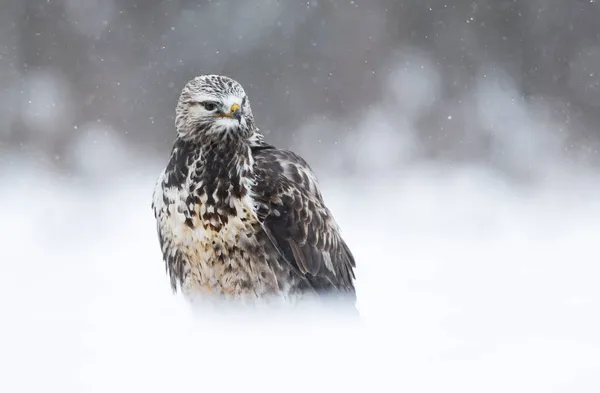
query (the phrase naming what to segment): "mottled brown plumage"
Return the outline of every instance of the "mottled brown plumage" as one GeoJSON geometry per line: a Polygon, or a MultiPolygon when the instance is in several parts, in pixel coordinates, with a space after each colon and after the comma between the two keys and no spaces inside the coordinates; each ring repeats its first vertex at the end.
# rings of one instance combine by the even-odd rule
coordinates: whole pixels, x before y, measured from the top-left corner
{"type": "Polygon", "coordinates": [[[183,89],[176,111],[176,126],[178,134],[167,166],[157,181],[152,205],[157,222],[158,237],[173,291],[180,289],[190,298],[200,294],[230,298],[301,298],[308,294],[323,298],[331,296],[354,299],[354,259],[321,195],[316,177],[307,163],[293,152],[278,149],[266,143],[256,127],[248,99],[242,87],[230,78],[214,75],[196,77],[183,89]]]}

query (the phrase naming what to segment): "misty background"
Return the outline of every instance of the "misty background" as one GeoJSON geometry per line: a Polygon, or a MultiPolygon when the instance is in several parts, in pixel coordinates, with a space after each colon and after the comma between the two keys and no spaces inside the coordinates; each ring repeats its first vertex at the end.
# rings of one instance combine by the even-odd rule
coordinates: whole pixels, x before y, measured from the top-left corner
{"type": "Polygon", "coordinates": [[[368,155],[398,156],[384,166],[401,169],[406,159],[422,157],[449,162],[477,162],[491,165],[510,176],[525,175],[551,151],[568,159],[597,164],[600,93],[600,6],[594,1],[537,0],[424,1],[279,1],[235,2],[229,1],[3,0],[0,19],[0,139],[4,151],[24,154],[61,173],[87,170],[77,151],[84,149],[103,167],[107,152],[126,161],[134,154],[165,160],[174,136],[174,106],[186,81],[202,73],[222,73],[239,80],[248,92],[259,125],[273,143],[299,150],[315,163],[345,174],[357,173],[368,155]],[[526,122],[543,122],[543,127],[532,129],[526,122]],[[365,142],[372,150],[359,152],[365,142]]]}
{"type": "Polygon", "coordinates": [[[475,1],[329,0],[314,1],[68,0],[0,0],[0,235],[3,252],[0,256],[0,363],[3,391],[159,391],[204,388],[240,391],[403,390],[415,392],[596,392],[600,390],[600,298],[597,242],[600,236],[600,180],[598,176],[600,130],[600,6],[595,0],[479,0],[475,1]],[[205,73],[225,74],[239,81],[247,91],[257,124],[270,143],[301,153],[317,173],[325,198],[357,260],[357,306],[363,319],[359,327],[314,314],[286,326],[235,321],[212,325],[205,313],[193,318],[181,298],[171,294],[161,257],[150,205],[155,180],[166,164],[175,135],[173,110],[185,82],[205,73]]]}

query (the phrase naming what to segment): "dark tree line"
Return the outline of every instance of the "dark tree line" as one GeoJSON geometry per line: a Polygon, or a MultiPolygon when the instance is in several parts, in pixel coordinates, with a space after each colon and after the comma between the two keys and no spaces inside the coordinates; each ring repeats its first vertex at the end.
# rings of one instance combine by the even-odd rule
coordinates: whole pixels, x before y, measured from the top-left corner
{"type": "MultiPolygon", "coordinates": [[[[292,145],[297,136],[293,132],[310,117],[319,116],[351,124],[382,98],[382,87],[393,68],[393,59],[413,47],[429,55],[441,76],[441,88],[435,103],[416,120],[423,150],[434,156],[446,151],[452,156],[476,156],[487,142],[480,134],[467,150],[460,128],[469,124],[468,112],[457,116],[457,127],[451,132],[440,132],[447,110],[476,85],[475,77],[483,64],[492,64],[511,76],[524,100],[541,100],[564,125],[571,146],[595,145],[598,140],[600,93],[600,9],[596,2],[573,0],[488,0],[464,1],[379,0],[261,1],[253,2],[170,0],[2,0],[0,31],[1,140],[5,146],[35,146],[51,155],[61,155],[82,124],[94,122],[108,124],[143,151],[164,151],[173,139],[173,109],[181,87],[190,78],[201,73],[224,73],[241,81],[248,90],[260,125],[276,143],[292,145]],[[61,83],[69,99],[66,117],[47,125],[54,129],[46,134],[25,119],[23,106],[27,104],[28,78],[40,72],[49,73],[61,83]]],[[[351,126],[333,131],[324,140],[345,138],[353,132],[351,126]]]]}

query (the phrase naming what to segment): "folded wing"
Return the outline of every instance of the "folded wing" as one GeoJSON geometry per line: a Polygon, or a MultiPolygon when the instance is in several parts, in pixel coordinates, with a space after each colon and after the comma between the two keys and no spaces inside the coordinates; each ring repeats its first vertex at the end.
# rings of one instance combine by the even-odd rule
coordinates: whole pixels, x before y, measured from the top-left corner
{"type": "Polygon", "coordinates": [[[256,181],[254,198],[258,203],[258,215],[265,232],[285,261],[304,277],[317,292],[345,292],[354,296],[354,273],[355,261],[351,252],[341,236],[340,231],[331,213],[325,205],[316,179],[311,169],[303,159],[292,152],[276,149],[266,144],[253,148],[254,166],[256,181]]]}

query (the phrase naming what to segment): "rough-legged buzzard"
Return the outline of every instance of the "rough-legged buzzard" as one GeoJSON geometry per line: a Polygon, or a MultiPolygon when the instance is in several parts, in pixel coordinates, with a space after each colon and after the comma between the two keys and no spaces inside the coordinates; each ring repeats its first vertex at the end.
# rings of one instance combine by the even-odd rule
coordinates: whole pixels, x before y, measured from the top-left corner
{"type": "Polygon", "coordinates": [[[181,290],[187,297],[201,295],[235,299],[246,298],[258,299],[272,297],[289,300],[310,295],[319,300],[329,295],[355,300],[354,273],[355,261],[322,197],[316,178],[308,164],[294,152],[278,149],[266,143],[255,124],[248,97],[239,83],[225,76],[205,75],[190,80],[183,90],[176,108],[176,122],[177,135],[168,164],[159,177],[154,191],[152,206],[156,220],[160,245],[173,291],[181,290]]]}

